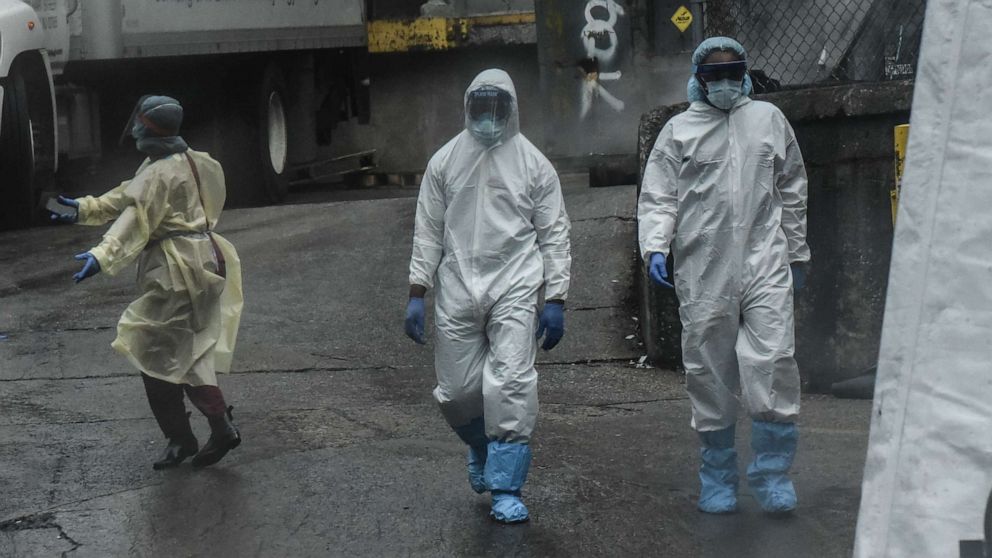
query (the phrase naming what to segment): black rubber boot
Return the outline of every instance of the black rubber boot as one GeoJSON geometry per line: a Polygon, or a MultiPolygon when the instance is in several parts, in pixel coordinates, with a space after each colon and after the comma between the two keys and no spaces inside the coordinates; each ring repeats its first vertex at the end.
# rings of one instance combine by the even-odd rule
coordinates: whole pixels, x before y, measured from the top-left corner
{"type": "Polygon", "coordinates": [[[189,425],[189,419],[190,413],[186,413],[186,433],[177,437],[169,438],[168,443],[159,460],[153,463],[153,470],[160,470],[176,467],[188,458],[195,455],[199,449],[199,445],[189,425]]]}
{"type": "Polygon", "coordinates": [[[189,422],[190,413],[186,412],[183,400],[183,390],[181,386],[153,378],[149,376],[142,374],[148,400],[154,416],[168,443],[160,459],[153,463],[153,469],[158,470],[175,467],[188,458],[196,454],[199,448],[198,442],[194,435],[189,422]]]}
{"type": "Polygon", "coordinates": [[[233,423],[232,407],[228,407],[226,413],[219,416],[208,417],[211,433],[209,440],[197,454],[193,457],[192,464],[194,468],[200,468],[212,465],[218,462],[231,450],[237,447],[241,442],[240,433],[233,423]]]}

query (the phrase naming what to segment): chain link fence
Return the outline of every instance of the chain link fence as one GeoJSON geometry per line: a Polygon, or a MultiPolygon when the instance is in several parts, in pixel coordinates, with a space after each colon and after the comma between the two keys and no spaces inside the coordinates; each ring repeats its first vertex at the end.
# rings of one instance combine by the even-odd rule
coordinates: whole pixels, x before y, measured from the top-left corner
{"type": "Polygon", "coordinates": [[[706,36],[724,35],[737,38],[747,49],[757,89],[769,90],[810,86],[817,84],[860,81],[868,82],[912,78],[915,74],[927,0],[709,0],[703,3],[706,36]]]}

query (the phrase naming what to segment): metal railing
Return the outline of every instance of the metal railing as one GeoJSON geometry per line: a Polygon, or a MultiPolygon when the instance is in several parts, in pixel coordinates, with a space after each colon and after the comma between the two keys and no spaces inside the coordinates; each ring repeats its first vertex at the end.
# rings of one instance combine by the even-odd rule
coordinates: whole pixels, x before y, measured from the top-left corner
{"type": "Polygon", "coordinates": [[[868,82],[912,78],[915,74],[927,0],[709,0],[703,3],[706,36],[723,35],[737,38],[748,49],[749,65],[755,73],[756,88],[770,90],[782,87],[802,87],[820,84],[861,81],[868,82]]]}

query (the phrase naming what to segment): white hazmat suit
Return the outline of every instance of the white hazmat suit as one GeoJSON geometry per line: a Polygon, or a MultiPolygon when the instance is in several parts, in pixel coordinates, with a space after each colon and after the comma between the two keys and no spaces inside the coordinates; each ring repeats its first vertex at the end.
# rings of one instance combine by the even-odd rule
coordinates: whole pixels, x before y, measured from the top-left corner
{"type": "Polygon", "coordinates": [[[484,416],[486,437],[512,443],[528,443],[538,412],[535,332],[537,324],[539,293],[543,286],[546,299],[566,299],[569,283],[570,261],[569,224],[557,175],[549,160],[519,132],[518,101],[511,78],[502,70],[486,70],[473,81],[465,95],[466,105],[470,91],[489,86],[509,92],[513,105],[500,140],[488,148],[468,131],[470,123],[466,114],[466,128],[444,146],[430,159],[419,194],[409,284],[436,288],[436,337],[435,362],[437,385],[433,393],[448,423],[456,429],[484,416]]]}
{"type": "Polygon", "coordinates": [[[736,423],[739,388],[747,411],[754,420],[793,423],[800,409],[800,379],[794,355],[793,288],[790,263],[809,261],[810,255],[806,240],[806,172],[794,134],[784,115],[774,105],[742,97],[728,113],[702,101],[693,102],[687,111],[672,118],[659,134],[645,168],[638,210],[640,246],[646,261],[651,253],[675,254],[675,288],[680,302],[683,354],[694,427],[701,432],[722,430],[736,423]]]}

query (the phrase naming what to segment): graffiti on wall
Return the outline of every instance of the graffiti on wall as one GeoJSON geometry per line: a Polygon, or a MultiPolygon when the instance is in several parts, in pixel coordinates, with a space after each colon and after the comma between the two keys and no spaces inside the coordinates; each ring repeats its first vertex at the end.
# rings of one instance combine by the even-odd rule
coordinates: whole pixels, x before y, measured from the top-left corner
{"type": "Polygon", "coordinates": [[[625,15],[625,9],[615,0],[588,0],[584,9],[586,25],[582,29],[580,35],[587,57],[578,64],[585,75],[582,83],[580,111],[580,118],[585,119],[591,111],[596,100],[599,99],[616,112],[622,112],[625,106],[624,102],[608,91],[602,82],[617,81],[623,76],[621,71],[600,72],[600,65],[608,66],[613,64],[617,55],[619,42],[616,30],[617,20],[625,15]]]}

